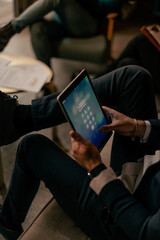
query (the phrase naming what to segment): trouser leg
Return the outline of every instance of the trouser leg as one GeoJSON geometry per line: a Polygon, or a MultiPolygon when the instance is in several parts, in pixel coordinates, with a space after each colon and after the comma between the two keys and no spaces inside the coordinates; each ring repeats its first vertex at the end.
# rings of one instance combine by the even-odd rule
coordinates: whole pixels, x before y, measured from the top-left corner
{"type": "Polygon", "coordinates": [[[160,80],[159,82],[160,70],[159,66],[160,58],[160,54],[150,41],[142,34],[138,34],[127,46],[120,56],[118,60],[117,58],[117,62],[119,62],[123,59],[127,57],[130,57],[137,60],[137,64],[147,69],[151,74],[153,79],[153,83],[154,89],[156,92],[160,93],[160,80]]]}
{"type": "Polygon", "coordinates": [[[44,17],[45,15],[51,11],[52,11],[59,5],[60,1],[61,0],[38,0],[32,4],[22,13],[16,18],[12,21],[12,23],[14,27],[16,32],[18,32],[22,31],[25,27],[29,26],[34,23],[38,21],[44,17]]]}
{"type": "Polygon", "coordinates": [[[51,67],[50,59],[57,56],[58,47],[63,37],[64,38],[66,36],[66,32],[62,24],[56,21],[57,20],[51,21],[42,20],[31,25],[30,29],[31,37],[31,41],[33,49],[38,60],[42,61],[50,67],[51,67]]]}
{"type": "Polygon", "coordinates": [[[152,80],[151,76],[148,71],[141,67],[137,66],[127,66],[116,70],[97,79],[93,80],[93,85],[102,105],[111,107],[116,109],[124,114],[128,115],[130,117],[134,117],[140,119],[146,119],[158,117],[157,116],[154,93],[153,94],[152,80]]]}
{"type": "MultiPolygon", "coordinates": [[[[2,206],[0,216],[2,221],[5,225],[7,228],[11,228],[15,226],[19,226],[24,220],[32,201],[34,198],[37,192],[39,187],[40,181],[39,179],[34,177],[30,172],[29,174],[25,168],[26,172],[19,165],[18,161],[16,161],[13,170],[10,182],[10,184],[5,197],[4,203],[2,206]]],[[[17,159],[19,158],[17,152],[17,159]]]]}
{"type": "MultiPolygon", "coordinates": [[[[127,66],[116,70],[92,81],[94,88],[100,101],[102,105],[114,108],[123,113],[131,117],[142,119],[146,119],[158,117],[156,113],[155,99],[152,86],[152,80],[150,74],[144,69],[140,67],[136,66],[127,66]]],[[[66,122],[66,120],[57,100],[58,93],[41,98],[32,100],[31,110],[34,126],[34,130],[38,130],[49,127],[57,125],[66,122]]]]}
{"type": "MultiPolygon", "coordinates": [[[[60,17],[66,30],[70,36],[75,37],[82,37],[80,38],[87,37],[91,37],[97,34],[97,33],[99,29],[99,24],[97,20],[92,16],[90,12],[77,1],[73,0],[61,0],[61,2],[59,6],[56,10],[56,11],[60,17]]],[[[94,4],[94,3],[95,2],[91,3],[94,4]]],[[[86,5],[88,4],[87,2],[86,5]]]]}
{"type": "Polygon", "coordinates": [[[160,62],[160,54],[157,50],[143,34],[138,34],[136,37],[131,40],[125,48],[117,59],[113,61],[113,63],[108,67],[107,72],[111,71],[127,64],[136,64],[145,68],[150,72],[153,78],[153,82],[154,90],[158,93],[160,93],[160,80],[159,82],[160,71],[158,63],[160,62]]]}
{"type": "Polygon", "coordinates": [[[140,65],[143,63],[144,56],[141,52],[145,53],[143,52],[145,51],[146,53],[146,40],[149,41],[141,34],[138,35],[132,39],[131,39],[127,45],[116,60],[114,60],[112,64],[109,66],[108,70],[113,70],[117,69],[117,68],[122,66],[125,59],[133,62],[130,63],[132,64],[136,64],[142,66],[144,65],[140,65]]]}
{"type": "Polygon", "coordinates": [[[50,140],[42,135],[35,134],[27,136],[23,139],[18,148],[17,157],[16,162],[8,192],[1,211],[2,218],[8,221],[18,224],[22,223],[24,220],[29,207],[37,191],[40,179],[42,180],[60,205],[76,223],[79,226],[94,239],[102,239],[106,240],[108,235],[106,227],[108,214],[100,202],[98,197],[93,190],[90,189],[89,185],[90,179],[87,174],[87,171],[67,155],[50,140]]]}
{"type": "Polygon", "coordinates": [[[160,61],[160,53],[147,38],[143,35],[139,35],[139,46],[137,43],[137,52],[139,52],[140,63],[140,67],[141,66],[145,68],[150,72],[152,76],[154,89],[156,93],[160,94],[160,77],[159,79],[160,73],[159,63],[160,61]],[[147,48],[147,52],[146,50],[147,48]]]}

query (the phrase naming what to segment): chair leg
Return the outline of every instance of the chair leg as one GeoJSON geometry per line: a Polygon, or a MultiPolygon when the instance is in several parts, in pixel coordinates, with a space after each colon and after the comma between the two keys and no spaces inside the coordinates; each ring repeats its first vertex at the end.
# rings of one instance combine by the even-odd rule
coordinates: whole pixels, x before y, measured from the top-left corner
{"type": "Polygon", "coordinates": [[[57,88],[53,82],[53,81],[50,82],[45,84],[43,87],[49,90],[51,94],[53,94],[57,92],[58,91],[57,88]]]}

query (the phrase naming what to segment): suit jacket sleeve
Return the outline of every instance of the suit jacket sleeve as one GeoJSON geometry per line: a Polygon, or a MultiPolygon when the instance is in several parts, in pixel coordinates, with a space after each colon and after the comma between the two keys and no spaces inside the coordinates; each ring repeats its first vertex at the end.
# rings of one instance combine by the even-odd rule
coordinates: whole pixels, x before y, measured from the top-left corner
{"type": "Polygon", "coordinates": [[[125,187],[121,181],[117,179],[110,182],[104,186],[99,195],[103,204],[108,208],[114,220],[117,224],[125,233],[129,238],[131,240],[151,240],[149,239],[160,240],[160,210],[153,215],[139,202],[136,199],[125,187]]]}
{"type": "Polygon", "coordinates": [[[151,124],[151,132],[148,139],[148,144],[152,145],[158,149],[160,148],[160,120],[158,119],[154,119],[156,120],[149,120],[151,124]]]}

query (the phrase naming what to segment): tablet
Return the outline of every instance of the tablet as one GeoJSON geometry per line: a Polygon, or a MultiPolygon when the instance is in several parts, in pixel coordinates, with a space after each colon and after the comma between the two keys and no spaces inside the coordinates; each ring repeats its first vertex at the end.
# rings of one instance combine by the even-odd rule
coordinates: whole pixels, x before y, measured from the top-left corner
{"type": "Polygon", "coordinates": [[[94,90],[92,83],[86,70],[84,68],[79,74],[57,97],[57,99],[63,111],[65,116],[73,129],[77,132],[84,138],[92,143],[97,147],[100,152],[110,137],[112,133],[111,132],[105,133],[100,133],[99,128],[104,125],[111,123],[111,118],[105,115],[98,99],[94,90]]]}

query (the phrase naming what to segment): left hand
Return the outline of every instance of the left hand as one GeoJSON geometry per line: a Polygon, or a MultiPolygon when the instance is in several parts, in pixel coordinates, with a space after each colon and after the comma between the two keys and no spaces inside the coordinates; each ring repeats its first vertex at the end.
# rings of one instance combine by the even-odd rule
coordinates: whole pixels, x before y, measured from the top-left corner
{"type": "Polygon", "coordinates": [[[72,148],[72,155],[77,161],[80,165],[89,171],[90,171],[94,168],[101,163],[102,163],[100,154],[97,148],[93,144],[86,140],[79,134],[73,130],[70,131],[70,132],[72,148]]]}

